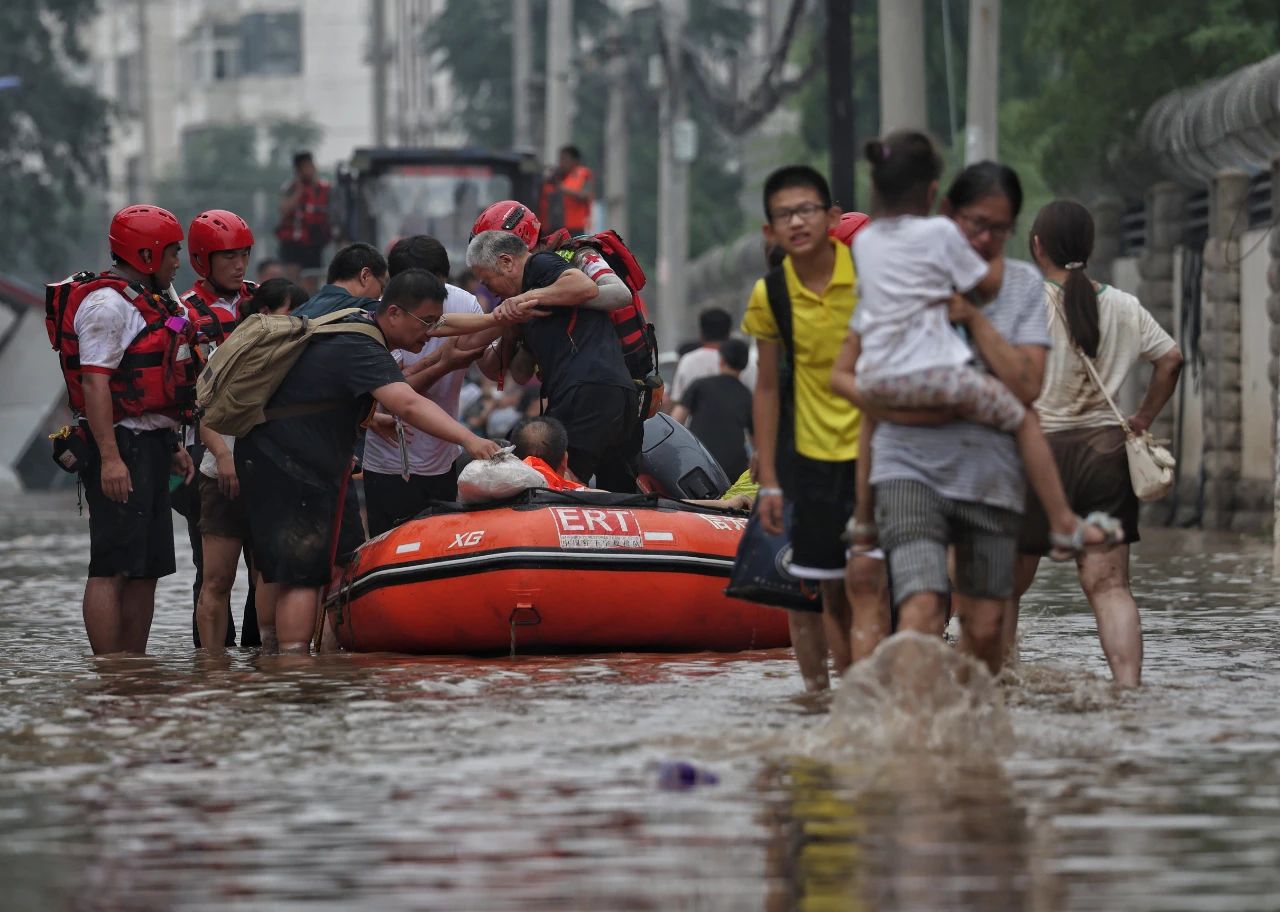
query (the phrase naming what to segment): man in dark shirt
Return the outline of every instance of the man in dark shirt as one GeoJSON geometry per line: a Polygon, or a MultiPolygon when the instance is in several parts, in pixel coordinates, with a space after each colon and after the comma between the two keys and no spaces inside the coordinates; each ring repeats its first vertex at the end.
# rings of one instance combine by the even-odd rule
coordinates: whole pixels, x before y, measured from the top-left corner
{"type": "Polygon", "coordinates": [[[320,590],[329,581],[333,528],[344,477],[349,470],[359,425],[372,413],[374,401],[420,431],[462,445],[473,458],[486,458],[497,452],[497,445],[478,437],[406,383],[388,348],[419,352],[442,314],[445,289],[438,277],[417,269],[404,272],[388,285],[374,315],[348,318],[365,330],[317,336],[308,345],[267,405],[269,410],[294,410],[293,414],[269,420],[238,441],[234,454],[248,511],[255,567],[261,572],[264,584],[257,595],[260,620],[264,629],[274,626],[281,651],[306,652],[315,622],[320,590]]]}
{"type": "Polygon", "coordinates": [[[543,394],[548,401],[547,414],[560,420],[569,432],[569,469],[578,480],[588,484],[594,475],[596,487],[622,493],[635,492],[635,474],[642,436],[637,389],[625,365],[616,331],[608,314],[581,306],[600,294],[596,283],[557,253],[530,253],[522,239],[505,231],[484,231],[473,238],[467,251],[468,265],[485,285],[503,300],[494,313],[516,319],[534,305],[541,314],[510,333],[509,341],[517,349],[508,362],[516,382],[528,382],[536,365],[542,376],[543,394]]]}
{"type": "Polygon", "coordinates": [[[696,379],[685,391],[680,403],[672,412],[672,418],[683,423],[689,418],[688,428],[708,449],[731,479],[737,479],[747,467],[746,439],[752,432],[752,393],[742,383],[740,377],[749,360],[749,350],[746,343],[736,338],[719,343],[720,369],[718,375],[696,379]]]}

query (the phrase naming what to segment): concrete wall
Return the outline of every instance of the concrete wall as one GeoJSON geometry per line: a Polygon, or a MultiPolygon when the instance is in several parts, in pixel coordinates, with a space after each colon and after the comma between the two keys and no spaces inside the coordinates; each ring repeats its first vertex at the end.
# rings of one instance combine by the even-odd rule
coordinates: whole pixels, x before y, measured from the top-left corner
{"type": "Polygon", "coordinates": [[[1267,306],[1268,289],[1267,276],[1270,254],[1267,244],[1268,229],[1257,229],[1244,233],[1240,242],[1241,366],[1242,439],[1241,474],[1242,479],[1271,483],[1274,471],[1275,441],[1272,385],[1269,378],[1271,321],[1267,306]]]}

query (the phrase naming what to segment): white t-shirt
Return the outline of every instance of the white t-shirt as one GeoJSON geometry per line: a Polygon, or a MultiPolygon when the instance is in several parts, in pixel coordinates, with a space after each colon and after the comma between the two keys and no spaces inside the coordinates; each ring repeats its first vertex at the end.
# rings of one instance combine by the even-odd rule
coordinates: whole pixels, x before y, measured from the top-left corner
{"type": "Polygon", "coordinates": [[[903,216],[874,220],[856,235],[852,247],[856,265],[859,302],[849,326],[861,335],[862,352],[855,370],[866,378],[900,376],[932,368],[963,366],[973,357],[970,349],[950,324],[944,302],[955,292],[969,292],[982,280],[990,268],[948,217],[903,216]]]}
{"type": "MultiPolygon", "coordinates": [[[[97,367],[114,371],[119,365],[129,345],[146,327],[146,321],[138,309],[113,288],[100,288],[87,295],[78,308],[73,324],[79,342],[81,367],[97,367]]],[[[172,417],[154,414],[144,414],[136,417],[125,417],[116,424],[135,430],[142,431],[176,427],[177,423],[172,417]]]]}
{"type": "MultiPolygon", "coordinates": [[[[681,357],[675,370],[668,398],[674,404],[679,404],[694,381],[719,374],[720,358],[718,346],[713,343],[691,351],[681,357]]],[[[754,391],[756,372],[756,363],[753,351],[747,367],[741,372],[739,379],[749,390],[754,391]]]]}
{"type": "MultiPolygon", "coordinates": [[[[406,446],[411,475],[434,476],[446,473],[461,451],[461,447],[406,426],[406,446]]],[[[370,433],[365,437],[364,468],[377,474],[399,475],[402,470],[399,447],[377,434],[370,433]]],[[[458,370],[444,376],[423,394],[456,419],[459,415],[460,395],[466,371],[458,370]]],[[[484,312],[475,296],[456,286],[447,283],[447,295],[443,307],[443,313],[480,314],[484,312]]],[[[391,353],[404,369],[424,360],[445,343],[445,338],[433,338],[428,340],[419,354],[397,349],[391,353]]]]}
{"type": "MultiPolygon", "coordinates": [[[[1052,347],[1047,357],[1041,394],[1034,404],[1045,432],[1118,425],[1118,420],[1090,376],[1066,326],[1057,314],[1062,292],[1055,284],[1045,282],[1045,299],[1052,347]]],[[[1098,296],[1100,344],[1093,364],[1109,395],[1115,400],[1129,372],[1140,361],[1152,362],[1171,351],[1176,345],[1174,340],[1142,306],[1135,296],[1109,286],[1102,286],[1098,296]]]]}

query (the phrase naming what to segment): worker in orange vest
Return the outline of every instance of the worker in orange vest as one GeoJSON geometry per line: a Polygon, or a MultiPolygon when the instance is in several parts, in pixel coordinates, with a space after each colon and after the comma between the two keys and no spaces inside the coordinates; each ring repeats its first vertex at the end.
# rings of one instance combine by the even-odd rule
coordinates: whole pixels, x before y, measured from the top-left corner
{"type": "Polygon", "coordinates": [[[573,236],[587,233],[594,196],[594,173],[581,162],[581,152],[576,146],[566,145],[560,149],[557,168],[549,175],[543,186],[540,208],[540,218],[543,230],[549,233],[564,227],[573,236]]]}

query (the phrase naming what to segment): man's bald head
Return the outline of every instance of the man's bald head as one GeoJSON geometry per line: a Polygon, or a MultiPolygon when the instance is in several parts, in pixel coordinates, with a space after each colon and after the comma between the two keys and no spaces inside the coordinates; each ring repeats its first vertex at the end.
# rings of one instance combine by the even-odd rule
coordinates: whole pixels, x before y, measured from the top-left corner
{"type": "Polygon", "coordinates": [[[511,440],[515,448],[515,455],[519,458],[536,457],[542,459],[558,473],[563,475],[567,467],[567,432],[564,426],[558,419],[548,416],[535,416],[520,420],[511,432],[511,440]]]}

